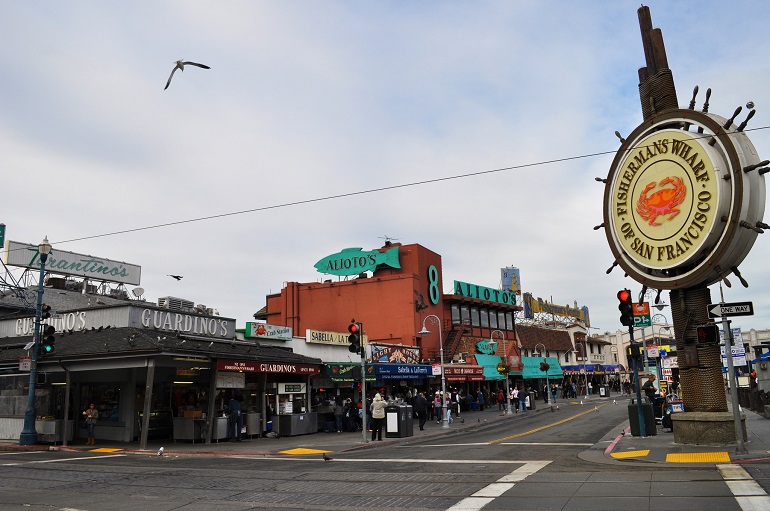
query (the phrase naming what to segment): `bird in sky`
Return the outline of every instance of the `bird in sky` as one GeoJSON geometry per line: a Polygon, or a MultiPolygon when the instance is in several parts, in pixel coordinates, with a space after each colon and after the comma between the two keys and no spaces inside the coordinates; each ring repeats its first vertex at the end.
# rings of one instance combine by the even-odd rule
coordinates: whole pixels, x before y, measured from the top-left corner
{"type": "Polygon", "coordinates": [[[175,67],[173,68],[166,85],[164,89],[165,91],[169,87],[171,80],[174,75],[175,71],[178,69],[183,72],[185,65],[189,65],[198,67],[206,69],[210,69],[210,67],[206,65],[201,64],[188,61],[177,60],[175,64],[175,67]]]}
{"type": "Polygon", "coordinates": [[[175,275],[169,275],[171,274],[167,275],[179,281],[183,278],[183,276],[175,275]]]}

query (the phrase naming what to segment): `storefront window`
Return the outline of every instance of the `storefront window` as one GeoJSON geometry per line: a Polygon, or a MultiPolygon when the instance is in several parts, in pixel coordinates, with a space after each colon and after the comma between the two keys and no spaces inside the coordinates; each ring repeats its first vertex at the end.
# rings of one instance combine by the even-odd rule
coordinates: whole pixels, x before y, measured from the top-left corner
{"type": "Polygon", "coordinates": [[[480,326],[479,310],[476,308],[472,308],[471,311],[471,324],[476,327],[480,326]]]}
{"type": "Polygon", "coordinates": [[[489,314],[488,310],[484,309],[480,309],[480,321],[481,327],[486,328],[490,327],[489,326],[489,314]]]}
{"type": "Polygon", "coordinates": [[[451,320],[453,325],[459,325],[461,321],[460,314],[460,310],[458,305],[452,305],[451,308],[451,320]]]}
{"type": "Polygon", "coordinates": [[[490,310],[489,315],[490,328],[495,329],[499,328],[498,327],[497,314],[495,311],[491,311],[490,310]]]}
{"type": "Polygon", "coordinates": [[[505,314],[504,312],[499,312],[497,313],[498,317],[498,328],[502,329],[506,329],[505,314]]]}
{"type": "Polygon", "coordinates": [[[506,327],[507,330],[514,330],[514,326],[513,313],[511,312],[506,312],[505,314],[507,326],[506,327]]]}
{"type": "Polygon", "coordinates": [[[121,420],[120,415],[120,388],[118,384],[105,384],[101,385],[86,385],[81,388],[81,403],[84,408],[90,405],[90,403],[94,403],[96,408],[99,412],[99,421],[104,422],[109,421],[116,422],[121,420]]]}
{"type": "Polygon", "coordinates": [[[470,324],[470,311],[468,307],[461,307],[461,320],[462,324],[470,324]]]}

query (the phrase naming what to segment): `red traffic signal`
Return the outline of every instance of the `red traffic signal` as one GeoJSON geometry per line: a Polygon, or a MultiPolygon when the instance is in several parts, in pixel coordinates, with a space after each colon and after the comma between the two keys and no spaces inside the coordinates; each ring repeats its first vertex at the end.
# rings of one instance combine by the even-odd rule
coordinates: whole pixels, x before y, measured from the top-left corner
{"type": "Polygon", "coordinates": [[[350,342],[349,351],[352,353],[361,353],[361,341],[360,336],[362,328],[362,324],[354,321],[349,324],[348,329],[350,334],[348,338],[349,344],[350,342]]]}
{"type": "Polygon", "coordinates": [[[715,324],[710,324],[706,325],[701,325],[696,328],[697,334],[697,339],[699,343],[706,344],[719,344],[721,340],[720,337],[719,327],[715,324]]]}
{"type": "Polygon", "coordinates": [[[631,293],[629,289],[624,289],[617,292],[617,297],[620,302],[618,308],[621,314],[620,319],[621,324],[625,326],[632,327],[634,326],[633,306],[631,293]]]}

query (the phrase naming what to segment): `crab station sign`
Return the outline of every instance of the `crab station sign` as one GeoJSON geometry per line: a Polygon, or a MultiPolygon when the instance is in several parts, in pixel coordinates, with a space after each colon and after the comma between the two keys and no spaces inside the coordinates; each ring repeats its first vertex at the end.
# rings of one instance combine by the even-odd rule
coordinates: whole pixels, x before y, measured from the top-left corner
{"type": "Polygon", "coordinates": [[[757,153],[747,136],[736,128],[726,129],[727,120],[715,114],[675,109],[655,115],[634,130],[623,143],[612,164],[605,189],[604,206],[605,231],[616,261],[634,280],[657,289],[675,289],[714,283],[740,264],[754,243],[758,232],[751,228],[761,221],[764,212],[765,196],[764,179],[757,170],[743,170],[760,163],[757,153]]]}

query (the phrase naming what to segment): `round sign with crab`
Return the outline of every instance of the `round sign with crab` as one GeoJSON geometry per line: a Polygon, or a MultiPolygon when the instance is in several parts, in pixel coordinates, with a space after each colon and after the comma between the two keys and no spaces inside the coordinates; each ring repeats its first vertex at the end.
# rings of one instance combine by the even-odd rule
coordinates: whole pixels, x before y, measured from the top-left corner
{"type": "Polygon", "coordinates": [[[756,238],[757,230],[744,227],[761,221],[765,202],[764,180],[758,172],[746,172],[745,168],[760,161],[747,135],[735,129],[724,129],[725,119],[713,114],[682,110],[670,110],[653,117],[640,126],[624,141],[613,162],[607,181],[604,202],[604,223],[609,243],[619,265],[638,282],[659,289],[671,289],[713,283],[728,273],[742,261],[756,238]]]}

